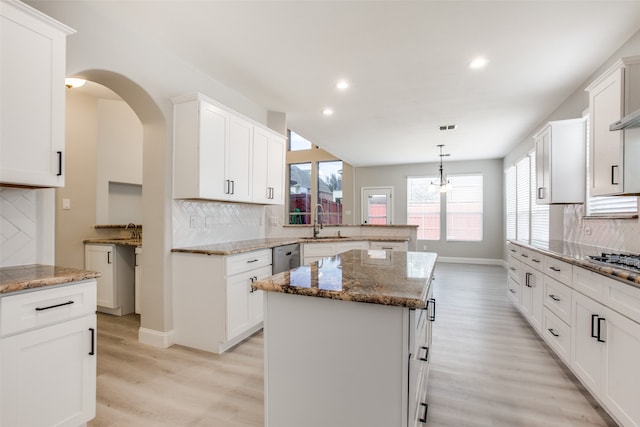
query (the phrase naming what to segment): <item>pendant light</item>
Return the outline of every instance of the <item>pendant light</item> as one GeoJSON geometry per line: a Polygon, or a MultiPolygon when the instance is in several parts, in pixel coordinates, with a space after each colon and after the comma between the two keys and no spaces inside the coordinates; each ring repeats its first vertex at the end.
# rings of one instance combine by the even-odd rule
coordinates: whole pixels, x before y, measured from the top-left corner
{"type": "Polygon", "coordinates": [[[428,192],[436,192],[445,193],[451,190],[452,186],[450,180],[444,175],[443,168],[443,161],[442,163],[443,158],[448,156],[451,154],[443,154],[442,150],[444,146],[443,144],[439,144],[438,146],[440,150],[439,182],[435,181],[432,181],[429,187],[428,192]]]}

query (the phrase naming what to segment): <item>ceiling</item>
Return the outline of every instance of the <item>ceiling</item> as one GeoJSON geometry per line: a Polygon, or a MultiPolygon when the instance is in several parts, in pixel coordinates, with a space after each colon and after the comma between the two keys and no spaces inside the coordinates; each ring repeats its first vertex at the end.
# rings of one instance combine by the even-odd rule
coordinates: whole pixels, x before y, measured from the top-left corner
{"type": "Polygon", "coordinates": [[[354,166],[414,163],[439,160],[437,144],[445,144],[448,161],[476,159],[502,158],[519,143],[573,92],[583,88],[586,79],[617,49],[640,29],[640,1],[348,1],[113,1],[93,0],[96,8],[142,36],[154,41],[270,111],[286,112],[289,128],[354,166]],[[480,54],[489,59],[488,65],[479,71],[467,68],[470,61],[480,54]],[[351,86],[342,92],[334,87],[339,79],[347,80],[351,86]],[[331,107],[335,113],[328,118],[321,113],[324,107],[331,107]],[[456,124],[456,130],[440,131],[438,126],[456,124]]]}

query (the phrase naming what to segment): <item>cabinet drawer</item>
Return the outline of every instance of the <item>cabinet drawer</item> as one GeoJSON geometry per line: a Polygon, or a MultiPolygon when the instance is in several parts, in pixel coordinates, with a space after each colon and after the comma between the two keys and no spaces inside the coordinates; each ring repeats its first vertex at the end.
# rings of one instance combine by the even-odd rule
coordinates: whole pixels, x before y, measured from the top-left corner
{"type": "Polygon", "coordinates": [[[601,275],[576,266],[573,272],[573,282],[572,287],[576,290],[588,296],[597,301],[605,301],[607,294],[607,287],[606,278],[601,275]]]}
{"type": "Polygon", "coordinates": [[[415,309],[410,311],[410,328],[409,347],[412,359],[427,358],[426,352],[429,351],[421,348],[428,346],[428,313],[428,309],[415,309]]]}
{"type": "Polygon", "coordinates": [[[523,262],[532,267],[539,270],[543,268],[543,261],[544,257],[536,251],[525,248],[521,248],[519,260],[523,262]]]}
{"type": "Polygon", "coordinates": [[[543,261],[544,267],[544,273],[553,278],[567,285],[568,286],[572,286],[572,265],[549,256],[545,256],[543,261]]]}
{"type": "Polygon", "coordinates": [[[519,283],[521,282],[522,269],[522,265],[514,256],[509,256],[508,261],[508,275],[515,281],[519,283]]]}
{"type": "Polygon", "coordinates": [[[272,250],[259,250],[226,257],[226,275],[229,276],[261,267],[267,266],[272,264],[272,250]]]}
{"type": "Polygon", "coordinates": [[[303,246],[303,255],[305,259],[309,257],[328,257],[336,255],[336,245],[333,243],[310,243],[312,244],[305,243],[303,246]]]}
{"type": "Polygon", "coordinates": [[[571,336],[571,328],[564,322],[546,307],[545,306],[543,313],[543,336],[546,341],[567,364],[570,360],[571,336]]]}
{"type": "Polygon", "coordinates": [[[407,251],[407,242],[392,242],[384,241],[386,242],[376,241],[370,241],[370,249],[381,249],[397,251],[407,251]]]}
{"type": "Polygon", "coordinates": [[[544,306],[555,314],[566,323],[570,323],[571,315],[571,289],[565,285],[549,277],[545,276],[544,279],[544,306]]]}
{"type": "Polygon", "coordinates": [[[0,298],[0,336],[4,336],[65,321],[88,314],[94,314],[96,310],[96,280],[92,280],[76,284],[28,292],[0,298]]]}
{"type": "Polygon", "coordinates": [[[507,245],[508,255],[513,256],[517,258],[520,257],[521,251],[521,247],[510,242],[507,242],[507,245]]]}
{"type": "Polygon", "coordinates": [[[515,304],[519,306],[521,302],[521,287],[520,282],[515,281],[510,275],[507,280],[507,288],[508,294],[515,304]]]}
{"type": "Polygon", "coordinates": [[[605,278],[606,283],[608,283],[608,294],[607,305],[614,310],[640,324],[640,289],[633,286],[622,283],[612,279],[605,278]]]}

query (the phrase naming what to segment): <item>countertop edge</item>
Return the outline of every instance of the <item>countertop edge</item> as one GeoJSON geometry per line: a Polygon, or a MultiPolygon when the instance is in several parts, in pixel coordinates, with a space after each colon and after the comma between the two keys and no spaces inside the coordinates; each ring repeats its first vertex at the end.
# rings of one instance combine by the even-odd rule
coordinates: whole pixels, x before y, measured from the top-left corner
{"type": "Polygon", "coordinates": [[[13,293],[47,287],[67,284],[95,279],[102,276],[99,272],[70,268],[47,265],[34,264],[30,265],[9,267],[0,268],[0,297],[9,295],[13,293]]]}

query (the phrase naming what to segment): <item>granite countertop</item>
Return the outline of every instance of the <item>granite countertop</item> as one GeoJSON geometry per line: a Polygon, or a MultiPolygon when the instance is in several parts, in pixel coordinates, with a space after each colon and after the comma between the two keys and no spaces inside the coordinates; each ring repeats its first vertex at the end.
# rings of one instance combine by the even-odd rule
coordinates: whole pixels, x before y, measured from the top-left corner
{"type": "Polygon", "coordinates": [[[425,252],[412,252],[377,250],[360,250],[354,249],[335,256],[319,260],[309,265],[299,267],[257,281],[252,284],[254,289],[307,296],[413,308],[425,308],[430,282],[438,254],[425,252]]]}
{"type": "Polygon", "coordinates": [[[61,267],[49,265],[34,264],[30,265],[0,268],[0,296],[15,292],[68,283],[101,277],[101,273],[78,269],[61,267]]]}
{"type": "Polygon", "coordinates": [[[590,255],[599,255],[603,252],[617,252],[613,249],[558,240],[552,240],[548,242],[532,241],[524,241],[512,240],[512,243],[538,251],[544,254],[612,278],[640,288],[640,272],[619,268],[610,265],[598,263],[587,257],[590,255]]]}
{"type": "Polygon", "coordinates": [[[83,243],[88,244],[113,244],[129,246],[133,246],[137,247],[142,245],[142,239],[125,238],[121,238],[115,237],[113,238],[91,238],[83,240],[83,243]]]}
{"type": "Polygon", "coordinates": [[[410,240],[409,237],[371,236],[353,236],[349,237],[343,236],[322,236],[316,239],[303,237],[275,238],[270,238],[236,241],[172,249],[172,252],[190,253],[212,255],[229,255],[263,249],[270,249],[275,247],[289,244],[302,243],[340,242],[357,241],[390,241],[405,242],[410,240]]]}

